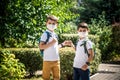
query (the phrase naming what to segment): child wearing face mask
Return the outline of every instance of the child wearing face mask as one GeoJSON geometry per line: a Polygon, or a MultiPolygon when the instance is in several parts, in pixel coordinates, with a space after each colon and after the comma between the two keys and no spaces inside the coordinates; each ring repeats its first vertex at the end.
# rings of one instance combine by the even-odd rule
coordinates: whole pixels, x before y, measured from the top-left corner
{"type": "Polygon", "coordinates": [[[73,70],[74,70],[73,74],[74,76],[74,80],[90,80],[90,76],[89,78],[90,74],[89,67],[90,63],[92,60],[94,55],[93,48],[93,44],[88,38],[88,33],[89,31],[87,23],[83,22],[79,24],[77,28],[78,33],[79,37],[79,41],[77,43],[76,47],[74,46],[72,42],[71,43],[70,45],[76,50],[75,55],[73,66],[73,70]],[[86,53],[83,45],[86,40],[86,44],[85,45],[87,49],[88,53],[89,54],[86,53]]]}
{"type": "Polygon", "coordinates": [[[44,49],[43,62],[43,72],[42,76],[44,80],[50,80],[50,73],[52,73],[53,77],[54,80],[60,80],[60,66],[59,55],[58,48],[61,47],[65,46],[65,40],[62,44],[58,45],[58,42],[56,34],[54,31],[57,27],[58,23],[58,18],[56,16],[52,15],[51,15],[47,17],[47,23],[46,21],[47,30],[46,30],[50,35],[50,37],[47,43],[45,45],[45,42],[47,38],[47,34],[45,32],[42,34],[39,46],[40,49],[44,49]]]}

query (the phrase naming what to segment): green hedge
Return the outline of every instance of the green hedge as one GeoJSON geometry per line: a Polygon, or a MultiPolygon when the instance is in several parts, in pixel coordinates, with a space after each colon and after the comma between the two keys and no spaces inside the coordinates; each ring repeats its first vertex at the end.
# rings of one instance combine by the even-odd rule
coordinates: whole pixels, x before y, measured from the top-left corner
{"type": "Polygon", "coordinates": [[[35,71],[42,69],[42,58],[40,57],[38,49],[28,48],[16,48],[18,49],[14,48],[9,48],[7,49],[7,48],[3,50],[9,50],[11,54],[12,53],[15,54],[16,58],[18,58],[20,61],[21,62],[25,65],[26,69],[26,71],[30,73],[30,75],[34,75],[35,71]]]}
{"type": "MultiPolygon", "coordinates": [[[[60,34],[59,37],[59,43],[61,43],[65,40],[72,40],[72,41],[75,45],[77,40],[78,41],[79,36],[76,34],[60,34]]],[[[99,36],[95,35],[90,35],[88,36],[90,40],[94,42],[95,44],[99,44],[98,43],[100,39],[99,36]]]]}
{"type": "Polygon", "coordinates": [[[120,23],[114,23],[116,24],[112,25],[112,30],[111,41],[111,45],[109,45],[109,50],[111,53],[112,54],[107,54],[108,57],[106,58],[111,58],[113,60],[120,61],[120,23]]]}
{"type": "MultiPolygon", "coordinates": [[[[20,59],[21,62],[25,64],[26,70],[27,71],[31,74],[34,74],[35,71],[43,69],[42,68],[42,57],[40,57],[39,50],[38,48],[23,48],[19,49],[6,49],[8,50],[12,53],[15,54],[16,58],[20,59]]],[[[70,78],[71,74],[72,76],[73,70],[73,61],[75,53],[75,51],[70,47],[64,47],[66,48],[61,48],[60,51],[60,60],[61,64],[60,62],[61,66],[61,76],[62,80],[66,78],[70,78]]],[[[95,57],[92,63],[91,64],[91,69],[90,69],[92,74],[96,72],[99,64],[101,60],[101,56],[99,48],[98,49],[99,45],[98,43],[99,41],[99,37],[97,36],[92,36],[92,35],[88,37],[95,43],[96,47],[96,52],[95,57]]],[[[77,41],[77,35],[72,36],[70,35],[63,35],[62,38],[63,41],[67,39],[73,40],[75,44],[75,41],[77,41]],[[65,36],[69,36],[68,38],[65,36]]]]}
{"type": "Polygon", "coordinates": [[[24,68],[26,67],[21,63],[20,63],[18,59],[15,59],[15,55],[14,54],[10,54],[10,52],[8,51],[0,51],[0,80],[19,80],[25,76],[25,72],[26,73],[24,68]]]}
{"type": "MultiPolygon", "coordinates": [[[[24,49],[16,49],[18,50],[14,49],[6,49],[9,50],[12,54],[13,52],[16,56],[16,58],[19,58],[21,62],[25,64],[26,70],[27,71],[31,73],[32,74],[34,74],[35,71],[43,69],[42,68],[42,59],[39,54],[39,51],[35,49],[28,49],[30,50],[24,49]]],[[[67,78],[71,76],[73,71],[72,68],[73,70],[73,61],[75,52],[72,48],[68,47],[65,47],[65,48],[60,49],[60,60],[61,64],[60,62],[61,66],[61,78],[63,79],[67,78]]],[[[100,53],[96,53],[95,57],[96,56],[91,66],[91,73],[95,73],[97,70],[98,66],[100,62],[100,53]]]]}
{"type": "Polygon", "coordinates": [[[71,79],[68,79],[72,77],[73,69],[73,62],[75,54],[75,50],[74,49],[69,47],[64,47],[66,48],[61,48],[60,51],[60,57],[61,71],[61,80],[69,80],[71,79]]]}

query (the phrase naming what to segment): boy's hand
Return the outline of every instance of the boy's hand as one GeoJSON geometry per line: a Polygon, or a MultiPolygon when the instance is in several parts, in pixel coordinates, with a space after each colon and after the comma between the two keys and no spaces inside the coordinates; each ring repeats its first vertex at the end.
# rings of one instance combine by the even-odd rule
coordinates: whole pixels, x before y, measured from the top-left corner
{"type": "Polygon", "coordinates": [[[71,47],[74,47],[74,45],[72,41],[71,40],[67,40],[67,45],[71,47]]]}
{"type": "Polygon", "coordinates": [[[74,45],[72,41],[70,39],[69,41],[69,46],[73,47],[74,45]]]}
{"type": "Polygon", "coordinates": [[[54,39],[50,42],[52,43],[56,43],[57,41],[57,39],[56,38],[52,38],[54,39]]]}
{"type": "Polygon", "coordinates": [[[86,70],[88,69],[88,65],[86,64],[84,65],[83,65],[81,69],[85,71],[86,70]]]}
{"type": "Polygon", "coordinates": [[[63,45],[64,46],[68,46],[68,40],[66,40],[62,43],[63,45]]]}
{"type": "Polygon", "coordinates": [[[61,44],[64,46],[70,46],[71,43],[70,40],[66,40],[61,44]]]}

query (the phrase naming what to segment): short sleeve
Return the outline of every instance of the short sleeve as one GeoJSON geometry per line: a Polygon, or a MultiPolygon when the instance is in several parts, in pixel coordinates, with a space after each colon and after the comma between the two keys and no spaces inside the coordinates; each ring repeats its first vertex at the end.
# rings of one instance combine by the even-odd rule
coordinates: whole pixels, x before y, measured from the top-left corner
{"type": "Polygon", "coordinates": [[[40,43],[41,42],[45,42],[47,38],[47,34],[44,32],[41,37],[40,43]]]}
{"type": "Polygon", "coordinates": [[[87,41],[87,46],[86,44],[87,48],[88,49],[93,49],[93,42],[89,41],[87,41]]]}

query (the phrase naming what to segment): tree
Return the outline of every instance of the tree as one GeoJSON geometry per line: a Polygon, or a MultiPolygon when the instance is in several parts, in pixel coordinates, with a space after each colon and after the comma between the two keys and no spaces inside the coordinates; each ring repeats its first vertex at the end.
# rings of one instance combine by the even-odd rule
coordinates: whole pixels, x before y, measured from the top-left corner
{"type": "Polygon", "coordinates": [[[79,8],[79,15],[80,13],[79,21],[77,22],[85,21],[90,23],[91,19],[92,18],[99,19],[98,16],[102,14],[104,11],[106,20],[108,20],[110,24],[116,21],[116,22],[120,22],[120,13],[119,15],[120,11],[120,7],[119,9],[120,5],[120,0],[82,0],[81,4],[80,2],[79,4],[80,4],[78,8],[79,8]]]}
{"type": "Polygon", "coordinates": [[[52,14],[59,16],[60,20],[60,24],[59,25],[61,26],[58,32],[63,32],[65,22],[66,22],[74,18],[75,16],[72,12],[71,14],[70,8],[74,6],[74,2],[71,0],[12,0],[6,1],[8,0],[2,0],[0,4],[1,8],[1,14],[3,15],[0,15],[1,20],[0,21],[0,43],[2,47],[21,47],[25,46],[28,41],[32,42],[34,46],[36,40],[38,39],[41,34],[45,29],[45,23],[47,15],[52,14]]]}

